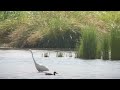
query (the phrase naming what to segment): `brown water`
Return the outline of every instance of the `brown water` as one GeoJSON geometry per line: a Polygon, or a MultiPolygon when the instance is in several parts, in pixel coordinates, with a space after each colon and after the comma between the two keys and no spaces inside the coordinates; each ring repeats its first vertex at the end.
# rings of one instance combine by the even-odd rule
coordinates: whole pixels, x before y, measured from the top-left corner
{"type": "Polygon", "coordinates": [[[62,51],[65,53],[64,56],[65,57],[56,57],[56,54],[57,52],[53,50],[49,51],[50,50],[33,50],[34,55],[34,59],[35,57],[37,63],[41,64],[49,68],[50,71],[47,71],[53,73],[53,71],[55,71],[59,73],[55,76],[51,75],[52,76],[45,75],[45,73],[38,73],[38,71],[36,69],[30,52],[26,50],[0,50],[0,79],[97,79],[105,79],[110,78],[108,79],[113,79],[115,78],[120,79],[120,61],[106,61],[98,59],[96,60],[86,60],[78,59],[74,58],[74,52],[72,52],[73,57],[68,57],[68,51],[62,51]],[[48,52],[50,53],[50,57],[43,57],[41,53],[48,52]]]}

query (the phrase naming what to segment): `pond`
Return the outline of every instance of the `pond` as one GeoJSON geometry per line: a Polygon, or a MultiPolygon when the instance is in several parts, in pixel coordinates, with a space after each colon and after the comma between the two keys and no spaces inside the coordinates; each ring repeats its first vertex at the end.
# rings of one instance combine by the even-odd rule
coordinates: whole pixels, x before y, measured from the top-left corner
{"type": "Polygon", "coordinates": [[[120,61],[105,61],[100,59],[92,60],[87,60],[79,59],[75,58],[75,54],[73,50],[72,53],[72,57],[68,57],[69,51],[61,51],[64,52],[64,57],[56,57],[56,50],[32,50],[34,55],[34,57],[37,63],[45,66],[49,68],[49,70],[48,72],[52,73],[55,71],[59,74],[53,75],[45,75],[45,73],[40,73],[36,70],[30,51],[26,50],[0,50],[0,79],[120,79],[120,61]],[[50,54],[49,57],[43,57],[43,53],[44,53],[47,52],[50,54]]]}

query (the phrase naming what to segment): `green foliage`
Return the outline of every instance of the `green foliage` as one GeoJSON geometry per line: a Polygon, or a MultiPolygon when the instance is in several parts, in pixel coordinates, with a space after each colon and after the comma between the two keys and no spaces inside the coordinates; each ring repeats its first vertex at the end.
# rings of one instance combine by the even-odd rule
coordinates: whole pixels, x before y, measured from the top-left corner
{"type": "Polygon", "coordinates": [[[94,27],[90,26],[86,26],[83,31],[82,36],[81,44],[79,49],[80,49],[78,52],[80,51],[80,55],[78,55],[82,58],[87,59],[95,59],[96,58],[97,46],[97,41],[96,30],[95,32],[96,29],[94,27]]]}
{"type": "Polygon", "coordinates": [[[110,41],[109,40],[110,36],[109,35],[105,35],[103,39],[102,50],[103,56],[102,54],[103,60],[109,60],[109,55],[110,45],[110,41]]]}
{"type": "Polygon", "coordinates": [[[114,60],[120,60],[120,26],[118,25],[117,25],[113,27],[111,31],[111,59],[114,60]]]}
{"type": "Polygon", "coordinates": [[[97,59],[101,59],[102,53],[101,46],[101,42],[97,41],[97,49],[96,54],[97,52],[96,57],[97,59]]]}
{"type": "MultiPolygon", "coordinates": [[[[0,44],[8,44],[9,46],[16,47],[20,47],[46,48],[75,48],[77,43],[81,42],[80,41],[81,33],[82,32],[81,28],[86,27],[86,25],[91,25],[95,27],[96,27],[97,33],[97,37],[98,37],[100,41],[102,41],[101,38],[103,34],[104,33],[108,33],[114,24],[120,25],[120,13],[118,10],[117,12],[113,11],[108,12],[104,11],[0,11],[0,44]]],[[[100,53],[101,46],[97,45],[97,52],[98,58],[101,56],[100,53]]],[[[76,50],[80,52],[77,53],[80,53],[82,50],[82,48],[80,50],[76,50]]],[[[80,45],[78,45],[79,48],[80,45]]],[[[82,45],[80,46],[82,47],[83,47],[82,45]]],[[[78,54],[79,57],[80,54],[78,54]]]]}

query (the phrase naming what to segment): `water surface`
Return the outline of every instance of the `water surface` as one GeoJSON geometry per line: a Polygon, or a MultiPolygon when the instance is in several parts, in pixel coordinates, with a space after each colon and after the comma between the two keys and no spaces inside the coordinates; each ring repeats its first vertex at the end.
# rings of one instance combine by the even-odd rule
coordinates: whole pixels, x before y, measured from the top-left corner
{"type": "Polygon", "coordinates": [[[58,53],[54,50],[48,51],[50,50],[33,50],[35,61],[36,59],[36,62],[49,68],[50,71],[47,71],[52,73],[54,71],[60,73],[55,76],[52,75],[52,76],[45,75],[44,73],[38,73],[38,72],[35,67],[34,63],[32,59],[31,53],[27,50],[0,50],[0,79],[120,79],[120,61],[106,61],[98,59],[96,60],[85,60],[74,58],[74,52],[72,52],[73,57],[68,57],[69,51],[64,51],[64,57],[56,57],[56,53],[58,53]],[[48,52],[50,53],[50,57],[44,57],[43,58],[42,53],[46,53],[44,52],[48,52]]]}

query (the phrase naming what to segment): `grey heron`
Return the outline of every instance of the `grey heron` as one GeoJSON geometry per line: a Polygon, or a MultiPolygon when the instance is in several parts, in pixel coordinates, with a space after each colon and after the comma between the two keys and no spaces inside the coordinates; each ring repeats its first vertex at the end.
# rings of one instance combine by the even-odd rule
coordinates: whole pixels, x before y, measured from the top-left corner
{"type": "Polygon", "coordinates": [[[39,72],[48,71],[50,70],[46,67],[42,65],[37,64],[33,56],[33,53],[31,49],[28,50],[31,52],[32,56],[32,58],[34,62],[36,68],[39,72]]]}

